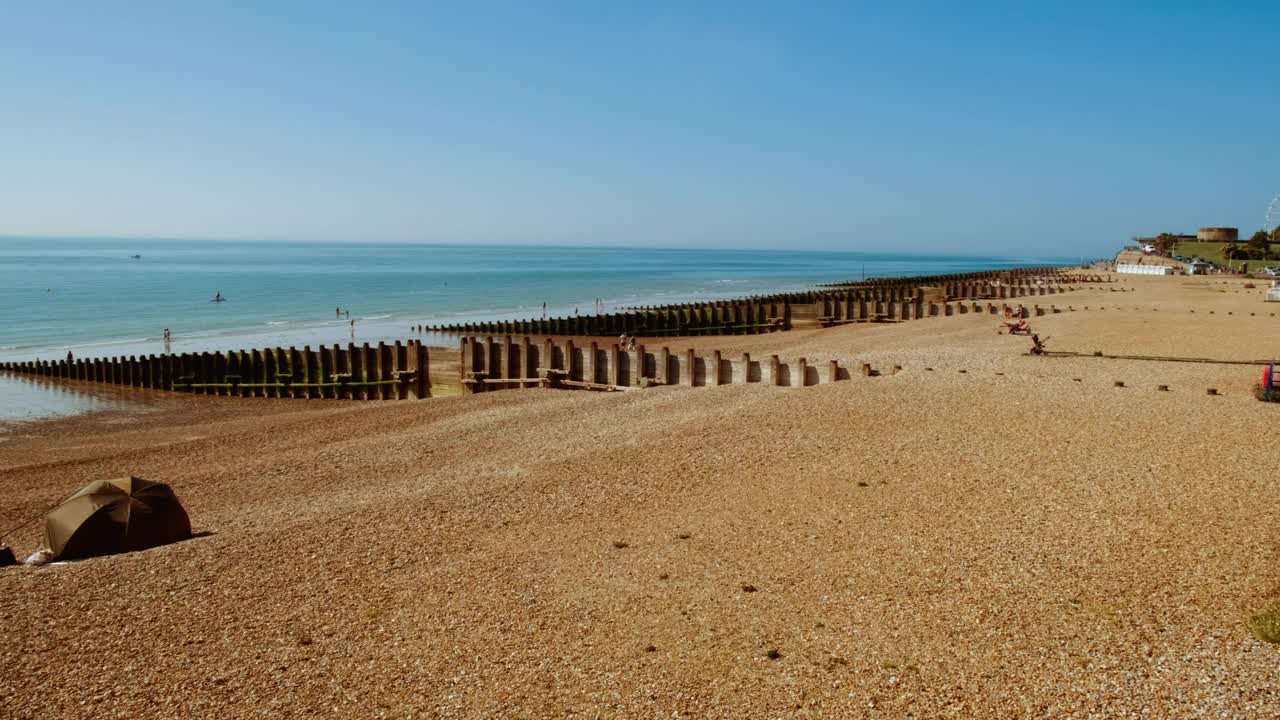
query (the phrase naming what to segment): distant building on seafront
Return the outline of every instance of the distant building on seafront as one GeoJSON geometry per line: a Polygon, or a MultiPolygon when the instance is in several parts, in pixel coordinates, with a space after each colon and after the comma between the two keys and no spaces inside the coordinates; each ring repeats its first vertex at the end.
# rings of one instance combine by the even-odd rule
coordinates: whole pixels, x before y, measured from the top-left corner
{"type": "Polygon", "coordinates": [[[1154,248],[1156,241],[1163,236],[1174,243],[1189,242],[1217,242],[1222,243],[1239,241],[1239,229],[1232,227],[1203,227],[1198,229],[1196,235],[1167,233],[1149,237],[1138,237],[1133,240],[1139,246],[1145,248],[1149,246],[1154,248]]]}
{"type": "Polygon", "coordinates": [[[1239,232],[1238,228],[1230,227],[1203,227],[1198,230],[1195,240],[1202,242],[1238,242],[1239,238],[1239,232]]]}

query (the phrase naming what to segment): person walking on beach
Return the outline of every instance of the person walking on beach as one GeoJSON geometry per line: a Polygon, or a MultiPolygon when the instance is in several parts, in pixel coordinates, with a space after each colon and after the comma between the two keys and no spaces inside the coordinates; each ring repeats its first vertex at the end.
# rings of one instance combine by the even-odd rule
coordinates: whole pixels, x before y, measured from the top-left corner
{"type": "Polygon", "coordinates": [[[336,306],[335,311],[335,318],[341,318],[342,313],[341,312],[341,308],[336,306]]]}
{"type": "Polygon", "coordinates": [[[354,319],[350,321],[350,331],[351,337],[354,341],[355,335],[355,321],[354,319]]]}
{"type": "Polygon", "coordinates": [[[164,354],[171,354],[171,333],[169,329],[165,327],[163,334],[163,338],[164,354]]]}
{"type": "Polygon", "coordinates": [[[545,320],[547,319],[547,304],[545,301],[542,305],[542,319],[545,320]]]}

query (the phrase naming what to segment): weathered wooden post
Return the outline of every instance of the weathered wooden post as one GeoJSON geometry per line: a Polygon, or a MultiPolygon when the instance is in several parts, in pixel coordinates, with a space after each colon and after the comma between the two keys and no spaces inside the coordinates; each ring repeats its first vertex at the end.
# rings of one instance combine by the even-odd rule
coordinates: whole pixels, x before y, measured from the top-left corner
{"type": "MultiPolygon", "coordinates": [[[[221,353],[214,353],[211,358],[212,366],[212,373],[210,379],[206,382],[217,383],[225,383],[226,357],[221,353]]],[[[212,393],[219,396],[229,394],[228,390],[220,386],[212,387],[212,393]]]]}
{"type": "Polygon", "coordinates": [[[385,399],[384,395],[390,387],[381,383],[390,379],[386,347],[384,342],[379,341],[376,345],[369,345],[366,357],[365,373],[367,382],[371,383],[368,387],[368,399],[373,400],[385,399]]]}
{"type": "MultiPolygon", "coordinates": [[[[175,371],[175,356],[171,353],[166,353],[161,356],[160,373],[160,387],[165,390],[172,391],[177,374],[175,371]]],[[[91,375],[97,372],[96,362],[95,367],[90,369],[91,375]]]]}
{"type": "MultiPolygon", "coordinates": [[[[503,336],[501,348],[501,357],[498,363],[498,375],[501,379],[508,380],[515,376],[512,373],[512,366],[514,358],[512,350],[513,346],[512,336],[508,334],[503,336]]],[[[500,387],[503,389],[507,389],[511,387],[509,383],[503,383],[500,387]]]]}
{"type": "Polygon", "coordinates": [[[468,381],[472,378],[470,375],[473,371],[474,362],[472,345],[470,336],[464,336],[459,339],[460,360],[459,367],[459,379],[461,383],[462,393],[467,394],[476,392],[474,385],[468,381]]]}
{"type": "Polygon", "coordinates": [[[165,367],[166,357],[162,353],[161,355],[154,355],[150,356],[152,368],[152,388],[168,390],[165,383],[165,367]]]}
{"type": "Polygon", "coordinates": [[[621,351],[620,346],[616,343],[612,343],[608,355],[609,368],[608,379],[609,384],[615,387],[619,387],[623,386],[623,379],[621,373],[620,355],[621,351]]]}
{"type": "Polygon", "coordinates": [[[268,367],[270,354],[258,349],[252,349],[250,353],[250,363],[248,376],[255,385],[250,391],[250,396],[260,398],[269,396],[268,384],[270,375],[268,367]]]}
{"type": "Polygon", "coordinates": [[[770,355],[770,381],[773,386],[781,386],[781,364],[778,355],[770,355]]]}
{"type": "Polygon", "coordinates": [[[580,366],[577,361],[577,354],[572,339],[566,339],[564,347],[564,379],[569,380],[582,380],[580,366]]]}
{"type": "MultiPolygon", "coordinates": [[[[501,348],[494,340],[492,336],[486,336],[484,343],[484,363],[483,370],[485,380],[501,378],[503,373],[502,366],[503,364],[500,355],[501,348]]],[[[487,382],[484,386],[486,390],[490,387],[487,382]]]]}
{"type": "Polygon", "coordinates": [[[314,377],[315,373],[312,358],[312,352],[309,345],[305,345],[301,351],[290,350],[294,360],[293,368],[295,374],[293,381],[295,388],[294,397],[300,397],[306,399],[311,399],[315,397],[316,388],[310,386],[315,383],[314,377]]]}
{"type": "MultiPolygon", "coordinates": [[[[182,353],[174,356],[174,368],[173,373],[174,389],[184,392],[192,392],[190,385],[193,381],[192,374],[192,361],[190,353],[182,353]]],[[[108,373],[110,368],[104,368],[108,373]]]]}
{"type": "Polygon", "coordinates": [[[344,363],[347,379],[346,387],[346,399],[357,400],[362,398],[363,388],[357,384],[364,381],[363,352],[353,343],[348,343],[344,359],[339,360],[344,363]]]}
{"type": "Polygon", "coordinates": [[[597,366],[598,349],[598,345],[596,341],[591,341],[585,353],[583,361],[583,381],[589,383],[594,384],[598,382],[597,366]]]}
{"type": "Polygon", "coordinates": [[[379,380],[378,367],[378,348],[371,346],[366,342],[360,346],[361,361],[364,384],[360,399],[367,400],[378,400],[378,385],[369,384],[379,380]]]}
{"type": "Polygon", "coordinates": [[[696,385],[696,358],[694,348],[687,348],[685,354],[686,372],[686,385],[692,387],[696,385]]]}
{"type": "Polygon", "coordinates": [[[714,350],[709,361],[711,365],[708,369],[709,380],[707,384],[713,386],[721,386],[721,352],[718,350],[714,350]]]}
{"type": "Polygon", "coordinates": [[[381,401],[395,398],[395,388],[387,382],[395,380],[394,369],[394,361],[390,347],[380,341],[377,346],[377,356],[378,378],[379,383],[377,396],[381,401]]]}
{"type": "Polygon", "coordinates": [[[415,344],[417,352],[415,383],[415,394],[418,399],[428,398],[431,394],[431,387],[429,353],[429,349],[420,342],[416,340],[415,344]]]}
{"type": "Polygon", "coordinates": [[[632,385],[636,387],[646,387],[649,385],[648,378],[649,377],[646,365],[647,358],[645,346],[642,344],[638,344],[635,350],[631,352],[631,371],[630,380],[632,385]]]}
{"type": "Polygon", "coordinates": [[[531,344],[529,336],[523,336],[519,348],[518,378],[520,381],[519,386],[522,390],[529,386],[526,381],[530,379],[531,365],[531,344]]]}
{"type": "Polygon", "coordinates": [[[295,355],[296,362],[293,366],[293,382],[296,386],[296,392],[293,393],[294,397],[301,397],[309,400],[316,395],[317,388],[313,387],[316,381],[316,369],[315,356],[311,354],[311,345],[302,345],[302,351],[295,355]]]}
{"type": "Polygon", "coordinates": [[[542,345],[542,350],[540,354],[538,371],[540,380],[540,387],[550,387],[554,385],[554,381],[557,377],[554,372],[549,371],[557,369],[555,359],[555,348],[551,338],[544,338],[542,345]]]}
{"type": "Polygon", "coordinates": [[[835,383],[838,379],[839,370],[838,361],[833,359],[828,362],[827,383],[835,383]]]}
{"type": "Polygon", "coordinates": [[[295,350],[291,347],[288,348],[277,348],[273,350],[276,356],[276,379],[280,384],[277,397],[284,398],[293,398],[295,391],[293,384],[297,376],[294,362],[295,350]]]}
{"type": "Polygon", "coordinates": [[[308,398],[308,390],[305,386],[308,380],[306,366],[307,356],[310,350],[305,346],[301,352],[291,345],[286,349],[281,350],[283,360],[282,367],[287,363],[286,396],[290,398],[308,398]]]}
{"type": "Polygon", "coordinates": [[[322,399],[329,399],[336,396],[335,389],[331,385],[334,381],[335,370],[334,365],[334,359],[337,350],[337,346],[329,347],[322,345],[317,349],[316,365],[317,381],[321,386],[318,390],[318,397],[322,399]]]}
{"type": "Polygon", "coordinates": [[[222,381],[232,384],[227,390],[227,394],[245,397],[249,394],[242,384],[249,381],[247,374],[249,366],[248,356],[244,350],[227,352],[225,370],[222,381]]]}
{"type": "Polygon", "coordinates": [[[182,385],[181,391],[194,394],[199,391],[192,386],[202,381],[199,371],[199,353],[182,353],[177,356],[177,364],[178,370],[176,374],[175,382],[182,385]]]}
{"type": "Polygon", "coordinates": [[[336,384],[333,390],[333,398],[338,399],[351,399],[351,388],[349,384],[351,377],[350,371],[351,367],[350,350],[346,349],[335,343],[332,347],[333,358],[332,356],[333,380],[336,384]]]}

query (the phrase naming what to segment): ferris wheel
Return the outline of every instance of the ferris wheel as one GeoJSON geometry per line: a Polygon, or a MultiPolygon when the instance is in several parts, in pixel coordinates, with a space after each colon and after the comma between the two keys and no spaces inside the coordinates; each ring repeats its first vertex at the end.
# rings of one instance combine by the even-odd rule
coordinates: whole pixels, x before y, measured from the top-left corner
{"type": "Polygon", "coordinates": [[[1280,194],[1277,194],[1271,201],[1267,208],[1265,217],[1264,230],[1269,234],[1273,232],[1280,224],[1280,194]]]}

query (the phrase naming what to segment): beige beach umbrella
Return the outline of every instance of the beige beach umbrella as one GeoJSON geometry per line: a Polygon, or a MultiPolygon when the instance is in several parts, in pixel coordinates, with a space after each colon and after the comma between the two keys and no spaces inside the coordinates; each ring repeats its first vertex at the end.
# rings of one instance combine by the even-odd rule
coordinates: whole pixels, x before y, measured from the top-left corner
{"type": "Polygon", "coordinates": [[[54,558],[79,558],[140,550],[190,538],[191,532],[188,515],[168,485],[132,477],[94,481],[83,488],[51,512],[46,518],[44,546],[51,550],[54,558]]]}

